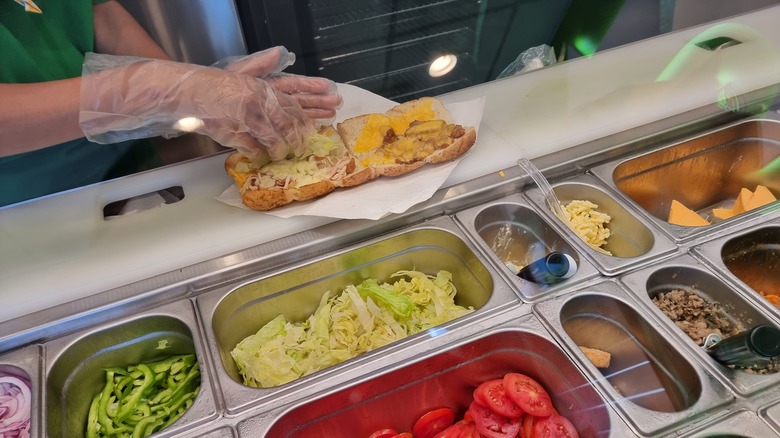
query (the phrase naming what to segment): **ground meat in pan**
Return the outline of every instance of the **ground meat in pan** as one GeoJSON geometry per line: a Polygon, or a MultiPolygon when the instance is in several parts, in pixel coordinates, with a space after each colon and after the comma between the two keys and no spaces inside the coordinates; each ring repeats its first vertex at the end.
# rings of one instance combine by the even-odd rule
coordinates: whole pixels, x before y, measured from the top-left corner
{"type": "Polygon", "coordinates": [[[703,345],[705,337],[712,333],[718,334],[723,339],[737,334],[745,329],[739,324],[735,324],[726,317],[719,302],[708,302],[700,296],[691,292],[680,290],[672,290],[667,292],[661,292],[652,300],[656,306],[692,339],[699,345],[703,345]]]}
{"type": "MultiPolygon", "coordinates": [[[[715,333],[725,338],[735,335],[745,330],[740,323],[734,323],[727,318],[720,303],[716,301],[708,302],[700,296],[692,292],[680,290],[673,290],[666,292],[662,292],[652,299],[655,305],[693,340],[699,345],[703,345],[704,340],[708,334],[715,333]]],[[[768,374],[780,371],[780,357],[774,357],[767,365],[760,367],[738,368],[742,371],[752,374],[768,374]]],[[[734,369],[733,365],[728,367],[734,369]]]]}

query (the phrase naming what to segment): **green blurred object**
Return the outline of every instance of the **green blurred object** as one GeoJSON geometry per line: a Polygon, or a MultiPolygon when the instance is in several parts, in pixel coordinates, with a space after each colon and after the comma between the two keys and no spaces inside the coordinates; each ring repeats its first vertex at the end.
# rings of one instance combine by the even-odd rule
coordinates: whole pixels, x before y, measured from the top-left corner
{"type": "Polygon", "coordinates": [[[584,56],[592,56],[597,50],[625,3],[625,0],[573,0],[553,40],[553,45],[559,61],[570,58],[569,50],[574,49],[584,56]]]}
{"type": "Polygon", "coordinates": [[[780,155],[760,169],[747,175],[744,181],[749,184],[760,184],[765,186],[774,192],[775,194],[780,195],[780,155]]]}

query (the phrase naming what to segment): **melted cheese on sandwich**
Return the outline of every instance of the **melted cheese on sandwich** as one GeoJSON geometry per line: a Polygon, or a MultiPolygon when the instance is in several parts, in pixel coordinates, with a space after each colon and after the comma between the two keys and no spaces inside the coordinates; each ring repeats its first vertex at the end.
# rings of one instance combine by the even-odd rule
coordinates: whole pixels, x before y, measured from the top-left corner
{"type": "Polygon", "coordinates": [[[431,102],[427,100],[411,108],[402,115],[388,116],[384,114],[370,114],[363,128],[355,143],[354,151],[358,153],[364,153],[372,151],[380,147],[383,143],[388,129],[392,129],[397,134],[402,134],[408,129],[410,124],[415,121],[425,121],[433,119],[436,115],[431,106],[431,102]]]}
{"type": "Polygon", "coordinates": [[[444,121],[436,119],[422,122],[414,121],[402,135],[385,138],[383,144],[371,153],[363,156],[360,163],[365,166],[387,164],[407,164],[426,159],[435,152],[452,144],[453,140],[465,135],[465,129],[461,125],[448,124],[444,121]]]}

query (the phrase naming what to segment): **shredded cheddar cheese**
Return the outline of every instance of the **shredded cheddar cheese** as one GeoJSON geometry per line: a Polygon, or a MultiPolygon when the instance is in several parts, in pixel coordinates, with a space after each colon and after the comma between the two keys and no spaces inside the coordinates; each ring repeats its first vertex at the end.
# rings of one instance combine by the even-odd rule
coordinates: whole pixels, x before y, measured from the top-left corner
{"type": "Polygon", "coordinates": [[[564,207],[564,213],[571,224],[575,232],[586,242],[597,247],[601,247],[607,243],[607,239],[610,235],[610,230],[604,225],[610,222],[611,217],[605,213],[597,211],[598,205],[586,200],[574,200],[564,207]]]}

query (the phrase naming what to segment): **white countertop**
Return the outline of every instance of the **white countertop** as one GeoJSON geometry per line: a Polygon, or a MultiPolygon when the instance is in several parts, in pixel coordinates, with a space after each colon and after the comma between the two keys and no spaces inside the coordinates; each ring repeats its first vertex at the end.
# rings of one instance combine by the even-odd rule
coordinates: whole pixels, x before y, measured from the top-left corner
{"type": "MultiPolygon", "coordinates": [[[[332,219],[312,217],[285,219],[227,206],[213,199],[232,183],[223,170],[224,155],[218,155],[97,185],[0,210],[0,322],[161,274],[329,223],[332,219]],[[181,202],[109,221],[102,220],[102,208],[106,203],[177,185],[183,186],[186,196],[181,202]]],[[[731,19],[728,24],[708,25],[655,38],[511,78],[469,88],[441,96],[446,103],[486,96],[486,105],[478,141],[445,183],[446,187],[513,166],[519,157],[535,158],[694,109],[715,102],[726,84],[738,95],[780,82],[780,6],[731,19]],[[743,43],[718,51],[708,51],[686,44],[699,35],[706,37],[725,34],[743,43]]]]}

